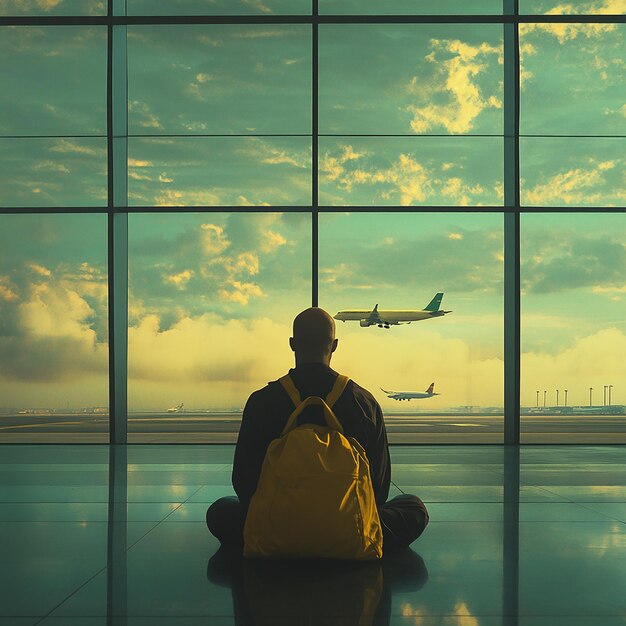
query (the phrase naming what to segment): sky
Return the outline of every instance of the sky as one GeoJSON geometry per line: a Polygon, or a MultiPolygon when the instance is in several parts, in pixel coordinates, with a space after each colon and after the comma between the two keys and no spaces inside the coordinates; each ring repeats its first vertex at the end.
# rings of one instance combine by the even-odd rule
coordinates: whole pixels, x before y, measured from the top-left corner
{"type": "MultiPolygon", "coordinates": [[[[292,317],[311,302],[311,218],[307,213],[282,213],[270,207],[308,206],[311,201],[311,32],[307,25],[135,26],[128,28],[128,205],[172,207],[168,213],[129,216],[129,397],[131,410],[162,409],[183,402],[189,407],[242,408],[248,393],[281,374],[293,361],[287,342],[292,317]],[[256,206],[255,213],[184,213],[184,206],[256,206]]],[[[339,347],[334,364],[374,392],[387,411],[400,408],[377,389],[425,390],[433,380],[442,395],[428,401],[431,408],[503,405],[503,217],[471,209],[503,205],[503,97],[502,28],[496,25],[321,25],[319,31],[319,203],[338,208],[319,217],[319,301],[333,314],[342,308],[422,308],[440,290],[450,316],[386,330],[338,324],[339,347]],[[458,206],[451,214],[399,213],[384,206],[458,206]],[[379,214],[351,211],[351,206],[381,206],[379,214]]],[[[0,406],[90,406],[107,404],[106,218],[101,215],[13,215],[0,215],[0,406]]],[[[106,30],[99,27],[3,27],[0,39],[0,111],[0,206],[106,207],[106,30]]],[[[521,30],[521,191],[524,206],[577,208],[624,206],[623,137],[625,128],[623,25],[522,25],[521,30]]],[[[545,212],[522,217],[522,405],[534,405],[536,389],[569,389],[569,404],[585,404],[590,386],[614,385],[613,400],[624,403],[626,258],[624,214],[545,212]]],[[[523,10],[559,13],[623,11],[614,0],[572,3],[527,1],[523,10]]],[[[7,13],[67,14],[77,6],[57,0],[11,0],[7,13]]],[[[228,5],[243,13],[285,11],[286,2],[249,2],[228,5]]],[[[355,2],[320,2],[322,11],[354,11],[355,2]]],[[[194,12],[198,4],[180,1],[176,10],[194,12]]],[[[99,12],[98,2],[80,4],[86,14],[99,12]]],[[[128,10],[142,13],[147,4],[134,0],[128,10]]],[[[219,13],[223,2],[201,5],[219,13]]],[[[402,1],[384,6],[402,12],[402,1]]],[[[148,3],[157,14],[162,3],[148,3]]]]}

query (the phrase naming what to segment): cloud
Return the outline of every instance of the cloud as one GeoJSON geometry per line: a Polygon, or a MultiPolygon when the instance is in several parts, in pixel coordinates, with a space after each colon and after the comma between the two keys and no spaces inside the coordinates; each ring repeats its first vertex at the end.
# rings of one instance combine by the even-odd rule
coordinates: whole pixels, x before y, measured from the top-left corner
{"type": "MultiPolygon", "coordinates": [[[[611,198],[615,195],[612,186],[606,184],[605,173],[616,168],[618,161],[591,161],[591,167],[578,167],[563,171],[549,177],[545,182],[537,183],[534,187],[525,189],[523,193],[524,203],[533,206],[545,206],[565,204],[570,205],[581,205],[597,204],[602,202],[611,203],[611,198]]],[[[617,192],[618,197],[621,192],[617,192]]]]}
{"type": "MultiPolygon", "coordinates": [[[[589,387],[602,390],[607,381],[623,380],[625,372],[623,355],[626,348],[626,335],[616,328],[608,327],[572,342],[571,345],[553,354],[542,352],[524,352],[522,356],[522,403],[531,406],[535,405],[535,389],[569,389],[568,405],[588,405],[589,387]]],[[[622,402],[616,397],[615,403],[622,402]]]]}
{"type": "MultiPolygon", "coordinates": [[[[617,29],[617,24],[605,23],[591,23],[587,24],[567,23],[537,23],[520,24],[520,36],[523,37],[533,32],[546,33],[553,36],[562,44],[580,37],[584,37],[588,39],[601,37],[617,29]]],[[[580,2],[574,3],[564,2],[548,10],[543,14],[548,15],[605,14],[614,14],[619,15],[623,13],[623,0],[598,0],[600,1],[580,2]]]]}
{"type": "Polygon", "coordinates": [[[73,154],[104,157],[106,155],[106,148],[96,148],[90,145],[82,144],[66,139],[57,139],[49,149],[52,152],[66,154],[73,154]]]}
{"type": "Polygon", "coordinates": [[[185,317],[167,329],[161,329],[158,316],[150,315],[143,318],[140,323],[129,329],[129,374],[132,382],[160,383],[161,390],[154,399],[141,392],[142,385],[136,384],[139,407],[165,405],[173,396],[184,395],[186,404],[212,407],[236,404],[242,407],[248,394],[256,387],[261,386],[275,374],[277,378],[289,365],[291,357],[287,342],[290,332],[289,326],[278,324],[267,318],[251,320],[224,320],[221,316],[207,313],[197,317],[185,317]],[[284,346],[282,351],[271,347],[284,346]]]}
{"type": "MultiPolygon", "coordinates": [[[[397,156],[396,160],[386,167],[378,166],[376,155],[364,151],[356,152],[351,145],[339,146],[333,151],[327,151],[321,155],[319,170],[320,169],[322,184],[327,187],[323,190],[334,188],[350,193],[354,192],[365,186],[373,187],[375,192],[369,195],[366,204],[388,204],[395,203],[405,206],[423,204],[429,201],[461,206],[497,203],[497,195],[492,189],[488,189],[477,183],[468,183],[460,177],[452,174],[451,167],[441,167],[430,162],[420,162],[412,153],[402,153],[397,156]],[[442,170],[449,173],[442,175],[442,170]]],[[[354,204],[354,200],[344,196],[336,197],[335,204],[354,204]]]]}
{"type": "Polygon", "coordinates": [[[555,234],[534,233],[532,237],[526,238],[524,263],[522,273],[522,290],[531,293],[551,293],[586,287],[597,288],[622,288],[626,283],[626,248],[621,239],[607,235],[601,237],[575,232],[555,234]]]}
{"type": "Polygon", "coordinates": [[[259,298],[265,295],[259,285],[254,283],[246,283],[236,280],[230,280],[225,286],[218,291],[218,296],[220,299],[236,303],[242,305],[247,305],[249,302],[251,297],[259,298]]]}
{"type": "Polygon", "coordinates": [[[202,248],[205,255],[210,256],[216,256],[221,254],[230,246],[230,242],[226,236],[224,228],[221,226],[209,223],[205,223],[200,226],[202,233],[202,248]]]}
{"type": "Polygon", "coordinates": [[[0,276],[0,299],[4,300],[8,302],[14,302],[20,299],[16,291],[14,286],[8,276],[0,276]]]}
{"type": "Polygon", "coordinates": [[[284,149],[280,149],[270,146],[262,141],[255,138],[255,142],[258,152],[258,156],[263,164],[287,164],[302,169],[307,169],[311,167],[310,155],[284,149]]]}
{"type": "MultiPolygon", "coordinates": [[[[502,263],[493,263],[503,251],[503,232],[496,227],[477,230],[469,230],[453,223],[449,225],[443,224],[441,233],[393,239],[390,243],[372,237],[350,242],[349,254],[322,249],[323,272],[320,289],[331,289],[333,293],[348,292],[355,288],[388,290],[392,293],[431,290],[453,292],[457,294],[478,293],[501,293],[503,282],[502,263]]],[[[405,231],[419,230],[419,222],[406,220],[405,231]]],[[[356,218],[352,228],[362,228],[356,218]]],[[[378,237],[383,237],[386,233],[379,227],[378,237]]]]}
{"type": "Polygon", "coordinates": [[[167,277],[167,280],[173,284],[179,289],[183,290],[194,275],[194,270],[187,269],[180,272],[171,275],[167,277]]]}
{"type": "Polygon", "coordinates": [[[414,116],[410,123],[411,129],[416,133],[425,133],[434,128],[443,127],[448,133],[467,133],[473,129],[476,119],[487,108],[502,108],[501,96],[494,94],[484,95],[476,80],[482,74],[490,69],[489,58],[495,55],[498,60],[502,54],[502,48],[485,43],[476,46],[457,40],[441,40],[433,39],[431,42],[432,52],[425,58],[437,68],[432,85],[424,85],[422,79],[415,75],[407,87],[409,93],[420,97],[420,104],[410,104],[406,110],[414,116]],[[449,96],[446,104],[433,103],[435,95],[443,91],[449,96]]]}
{"type": "Polygon", "coordinates": [[[300,138],[287,140],[252,137],[214,137],[210,139],[193,137],[173,138],[140,138],[133,142],[129,164],[142,164],[130,168],[129,197],[133,205],[182,206],[252,206],[305,204],[310,201],[310,171],[311,163],[310,144],[300,138]],[[167,180],[159,180],[165,172],[167,180]]]}
{"type": "Polygon", "coordinates": [[[16,287],[12,296],[2,312],[4,329],[0,336],[0,379],[12,381],[27,381],[34,384],[75,381],[95,375],[107,376],[108,370],[108,350],[105,338],[98,334],[96,326],[106,327],[106,285],[100,276],[90,278],[79,273],[75,275],[66,272],[60,276],[40,274],[37,280],[22,287],[20,296],[16,287]],[[95,317],[100,317],[98,325],[95,321],[95,317]]]}
{"type": "Polygon", "coordinates": [[[135,124],[142,128],[151,129],[158,129],[162,130],[163,126],[156,115],[152,113],[148,105],[144,102],[134,100],[130,100],[128,104],[129,116],[129,121],[133,124],[135,124]]]}
{"type": "MultiPolygon", "coordinates": [[[[303,258],[309,262],[310,254],[307,249],[299,250],[299,237],[310,235],[307,231],[300,232],[291,225],[292,217],[274,213],[261,214],[222,214],[191,217],[188,226],[169,237],[164,230],[158,237],[144,237],[131,244],[130,288],[133,311],[131,318],[133,324],[147,314],[159,315],[161,326],[166,329],[183,317],[197,315],[210,309],[226,316],[246,317],[252,314],[254,303],[281,288],[288,290],[299,283],[303,258]]],[[[177,218],[172,217],[172,224],[178,224],[177,218]]],[[[296,220],[298,227],[303,220],[296,220]]]]}

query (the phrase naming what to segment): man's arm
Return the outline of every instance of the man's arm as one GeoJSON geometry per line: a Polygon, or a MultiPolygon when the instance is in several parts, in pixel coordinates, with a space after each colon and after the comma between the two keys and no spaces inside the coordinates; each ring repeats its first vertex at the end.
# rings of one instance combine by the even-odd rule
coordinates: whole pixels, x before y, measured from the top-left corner
{"type": "Polygon", "coordinates": [[[265,437],[258,431],[260,410],[258,396],[255,392],[249,397],[243,412],[241,425],[235,451],[232,478],[233,487],[240,500],[245,515],[251,499],[256,490],[266,450],[264,443],[265,437]]]}
{"type": "Polygon", "coordinates": [[[388,447],[387,435],[382,412],[380,405],[376,402],[376,408],[375,415],[376,419],[375,426],[375,434],[374,439],[369,447],[368,456],[370,463],[370,471],[376,503],[380,506],[387,501],[389,493],[391,477],[391,466],[388,447]]]}

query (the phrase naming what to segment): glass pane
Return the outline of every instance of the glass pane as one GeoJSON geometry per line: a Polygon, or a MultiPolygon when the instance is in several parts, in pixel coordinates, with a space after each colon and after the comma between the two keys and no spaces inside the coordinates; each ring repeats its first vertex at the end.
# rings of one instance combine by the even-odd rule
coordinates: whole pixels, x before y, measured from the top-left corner
{"type": "Polygon", "coordinates": [[[0,85],[1,135],[106,135],[106,83],[107,43],[106,28],[80,26],[24,27],[0,27],[0,85]]]}
{"type": "Polygon", "coordinates": [[[522,188],[522,204],[528,206],[570,206],[575,207],[590,206],[623,206],[626,198],[623,179],[624,138],[521,138],[520,143],[521,180],[522,188]]]}
{"type": "Polygon", "coordinates": [[[300,15],[311,14],[311,0],[211,0],[207,3],[207,0],[127,0],[128,15],[250,15],[261,14],[265,15],[280,14],[300,15]]]}
{"type": "Polygon", "coordinates": [[[626,254],[626,216],[622,214],[547,214],[522,215],[522,393],[522,441],[528,443],[626,443],[626,425],[624,385],[626,381],[626,302],[625,298],[626,254]]]}
{"type": "Polygon", "coordinates": [[[623,24],[520,24],[520,47],[522,63],[521,122],[520,133],[525,134],[626,135],[626,107],[624,100],[623,24]]]}
{"type": "Polygon", "coordinates": [[[38,16],[83,15],[88,15],[99,16],[106,15],[107,0],[3,0],[0,4],[0,16],[21,16],[25,15],[38,16]]]}
{"type": "Polygon", "coordinates": [[[84,207],[107,206],[107,138],[30,138],[0,139],[0,159],[2,166],[0,173],[0,207],[84,207]]]}
{"type": "Polygon", "coordinates": [[[479,214],[326,214],[320,214],[320,304],[334,316],[341,311],[363,309],[363,318],[337,323],[338,348],[333,359],[334,367],[371,391],[384,409],[391,442],[502,442],[503,412],[503,223],[501,215],[479,214]],[[361,323],[377,304],[381,319],[393,319],[394,310],[423,310],[440,291],[444,293],[441,307],[450,314],[387,328],[361,323]],[[400,392],[426,392],[432,382],[436,396],[403,401],[389,397],[400,392]]]}
{"type": "Polygon", "coordinates": [[[320,138],[320,204],[325,205],[347,206],[372,205],[417,206],[421,205],[476,206],[482,205],[501,206],[503,202],[503,141],[499,138],[467,137],[412,137],[408,138],[364,137],[320,138]]]}
{"type": "Polygon", "coordinates": [[[311,133],[311,27],[307,25],[192,25],[188,26],[155,26],[129,27],[128,34],[129,73],[129,130],[131,134],[208,134],[311,133]]]}
{"type": "Polygon", "coordinates": [[[105,215],[0,215],[0,442],[68,442],[108,442],[107,252],[107,219],[105,215]]]}
{"type": "Polygon", "coordinates": [[[242,409],[249,393],[284,374],[292,365],[293,357],[288,344],[293,316],[311,304],[311,218],[309,214],[252,213],[221,214],[135,214],[129,216],[130,313],[129,346],[129,431],[131,441],[236,441],[242,409]]]}
{"type": "Polygon", "coordinates": [[[466,15],[485,14],[502,14],[502,0],[473,0],[469,2],[465,0],[441,0],[416,2],[416,0],[319,0],[319,10],[321,14],[395,14],[402,15],[417,14],[421,15],[438,14],[466,15]]]}
{"type": "Polygon", "coordinates": [[[464,134],[468,133],[501,134],[503,127],[502,92],[502,25],[477,25],[361,24],[357,25],[321,25],[319,31],[319,110],[320,132],[344,134],[464,134]]]}
{"type": "Polygon", "coordinates": [[[309,205],[311,200],[310,138],[285,138],[191,137],[187,138],[135,139],[129,140],[129,201],[132,206],[210,206],[259,205],[309,205]]]}
{"type": "Polygon", "coordinates": [[[519,0],[519,9],[521,14],[616,14],[621,15],[626,14],[626,0],[578,0],[574,2],[563,2],[563,0],[519,0]]]}

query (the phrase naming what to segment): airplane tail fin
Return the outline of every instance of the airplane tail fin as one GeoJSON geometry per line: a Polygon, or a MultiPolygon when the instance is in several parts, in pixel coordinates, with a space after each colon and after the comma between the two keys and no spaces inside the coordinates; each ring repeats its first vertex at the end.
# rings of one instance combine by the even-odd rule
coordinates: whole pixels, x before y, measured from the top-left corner
{"type": "Polygon", "coordinates": [[[432,394],[433,392],[434,394],[434,384],[436,383],[432,382],[426,391],[426,393],[432,394]]]}
{"type": "Polygon", "coordinates": [[[436,294],[429,304],[426,306],[424,310],[432,312],[439,311],[443,296],[443,292],[441,292],[436,294]]]}

